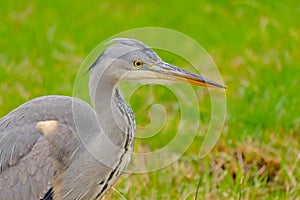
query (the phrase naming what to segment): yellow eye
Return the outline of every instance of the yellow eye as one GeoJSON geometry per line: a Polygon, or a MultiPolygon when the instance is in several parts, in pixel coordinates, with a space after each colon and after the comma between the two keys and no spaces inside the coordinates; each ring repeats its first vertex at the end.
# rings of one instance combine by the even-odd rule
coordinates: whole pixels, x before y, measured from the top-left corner
{"type": "Polygon", "coordinates": [[[133,63],[135,67],[141,67],[143,64],[144,63],[140,60],[135,60],[133,63]]]}

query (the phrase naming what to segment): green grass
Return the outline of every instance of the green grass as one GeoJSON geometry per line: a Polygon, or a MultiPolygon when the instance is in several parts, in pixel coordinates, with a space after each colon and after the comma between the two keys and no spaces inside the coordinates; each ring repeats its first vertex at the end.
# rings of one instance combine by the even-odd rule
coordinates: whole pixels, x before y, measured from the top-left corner
{"type": "MultiPolygon", "coordinates": [[[[238,1],[199,1],[182,3],[182,1],[145,2],[141,1],[88,2],[72,1],[1,1],[0,11],[0,117],[4,115],[24,102],[35,97],[50,94],[72,95],[73,83],[78,69],[83,60],[96,45],[116,33],[132,28],[148,26],[156,26],[174,29],[190,36],[199,42],[210,54],[218,67],[227,86],[227,117],[225,127],[216,147],[205,159],[199,159],[197,155],[202,138],[198,136],[185,155],[169,167],[151,173],[126,175],[114,186],[128,199],[194,199],[198,188],[198,199],[299,199],[300,195],[300,140],[300,95],[299,91],[300,81],[300,30],[299,26],[300,12],[300,3],[296,1],[246,1],[242,4],[238,1]]],[[[174,98],[161,88],[157,87],[148,88],[144,87],[129,101],[135,111],[139,124],[146,124],[150,121],[146,114],[149,106],[140,110],[141,98],[148,98],[163,104],[174,116],[164,130],[165,140],[151,141],[147,148],[156,147],[169,140],[178,118],[174,98]],[[147,93],[149,89],[156,91],[147,93]]],[[[201,120],[208,123],[210,116],[210,102],[206,90],[195,88],[202,95],[201,108],[201,120]]]]}

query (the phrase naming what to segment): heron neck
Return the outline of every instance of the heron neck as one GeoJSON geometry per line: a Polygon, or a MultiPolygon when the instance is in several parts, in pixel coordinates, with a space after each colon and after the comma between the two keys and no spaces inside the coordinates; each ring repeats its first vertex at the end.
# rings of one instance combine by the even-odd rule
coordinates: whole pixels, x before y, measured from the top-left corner
{"type": "Polygon", "coordinates": [[[96,77],[91,76],[90,85],[90,94],[97,116],[100,127],[105,133],[107,137],[117,145],[119,146],[123,146],[125,139],[126,141],[126,136],[125,132],[128,122],[121,113],[119,106],[121,105],[125,105],[125,103],[121,96],[118,95],[118,88],[117,86],[118,80],[113,79],[106,76],[101,76],[104,77],[96,81],[97,82],[92,83],[96,77]]]}

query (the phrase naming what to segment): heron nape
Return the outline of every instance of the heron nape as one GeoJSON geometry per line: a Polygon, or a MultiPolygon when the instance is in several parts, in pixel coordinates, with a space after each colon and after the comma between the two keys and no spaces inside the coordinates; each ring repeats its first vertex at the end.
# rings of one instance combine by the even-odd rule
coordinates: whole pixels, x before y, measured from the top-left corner
{"type": "Polygon", "coordinates": [[[198,85],[212,87],[225,88],[225,86],[201,76],[167,63],[163,61],[153,50],[141,42],[133,39],[124,38],[111,39],[111,44],[96,60],[89,69],[90,74],[89,89],[93,107],[81,100],[73,97],[53,95],[36,98],[25,103],[0,119],[0,200],[15,200],[26,199],[37,200],[41,199],[48,200],[101,199],[106,192],[115,182],[129,163],[133,147],[136,125],[135,118],[132,110],[123,100],[118,88],[118,82],[123,78],[129,80],[167,80],[173,82],[187,82],[198,85]],[[76,120],[85,128],[81,129],[87,134],[84,144],[78,135],[72,109],[79,110],[79,119],[76,120]],[[100,161],[86,149],[86,145],[93,145],[104,163],[100,161]]]}

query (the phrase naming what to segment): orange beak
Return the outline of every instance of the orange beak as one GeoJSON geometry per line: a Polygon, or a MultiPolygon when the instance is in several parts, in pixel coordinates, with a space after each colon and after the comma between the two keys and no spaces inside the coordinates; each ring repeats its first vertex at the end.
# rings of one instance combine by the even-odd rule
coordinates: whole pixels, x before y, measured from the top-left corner
{"type": "Polygon", "coordinates": [[[167,79],[176,82],[188,82],[197,85],[208,87],[214,87],[226,89],[226,86],[206,78],[200,75],[195,74],[191,72],[172,65],[165,62],[160,62],[151,67],[153,68],[150,70],[163,75],[163,79],[167,79]]]}

